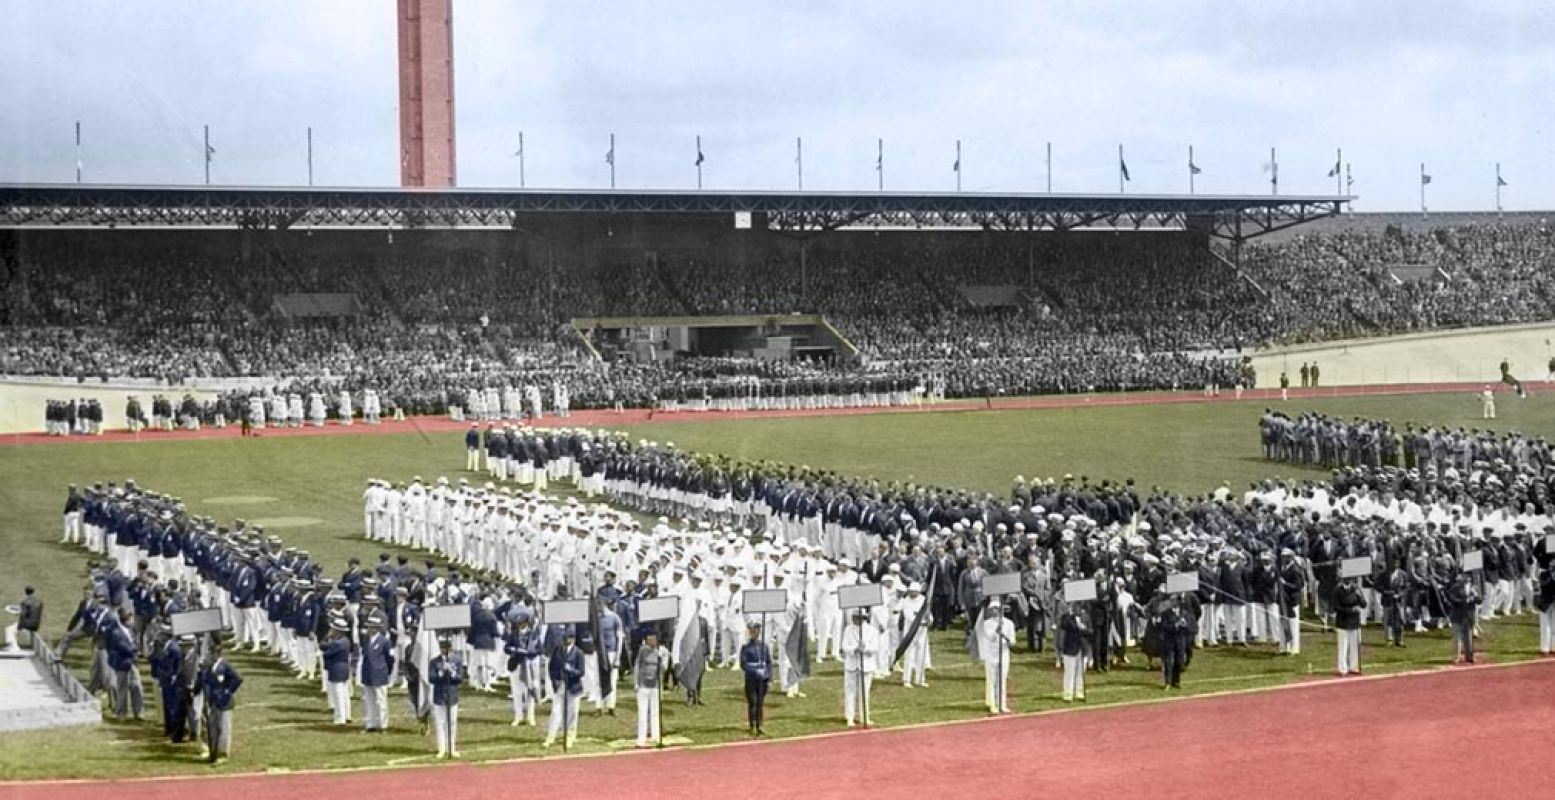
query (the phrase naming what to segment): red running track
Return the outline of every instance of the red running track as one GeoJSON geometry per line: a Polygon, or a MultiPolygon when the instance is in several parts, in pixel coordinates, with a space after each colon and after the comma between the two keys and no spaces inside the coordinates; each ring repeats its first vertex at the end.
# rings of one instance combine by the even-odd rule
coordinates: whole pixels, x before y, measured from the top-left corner
{"type": "MultiPolygon", "coordinates": [[[[747,411],[691,411],[665,412],[646,409],[610,410],[581,410],[564,419],[549,414],[536,424],[543,427],[574,427],[607,428],[657,422],[687,422],[739,419],[785,418],[905,413],[991,411],[1228,402],[1238,399],[1228,390],[1215,397],[1207,397],[1200,391],[1151,391],[1036,396],[1032,397],[961,399],[920,406],[747,411]]],[[[347,427],[332,423],[323,427],[265,428],[258,432],[259,437],[455,431],[468,428],[469,422],[457,422],[444,417],[414,417],[402,422],[387,421],[375,426],[359,422],[347,427]]],[[[57,437],[39,433],[5,434],[0,441],[9,444],[157,441],[241,437],[241,426],[231,425],[224,429],[205,428],[199,431],[148,431],[133,435],[120,428],[97,437],[79,436],[57,437]]],[[[1467,383],[1431,383],[1328,387],[1289,390],[1289,399],[1466,392],[1480,391],[1484,382],[1467,383]]],[[[1278,399],[1279,389],[1246,390],[1240,399],[1249,401],[1278,399]]],[[[1555,383],[1524,382],[1529,391],[1555,388],[1555,383]]],[[[1497,384],[1496,391],[1510,391],[1509,387],[1497,384]]]]}
{"type": "Polygon", "coordinates": [[[489,766],[450,765],[379,771],[132,781],[0,784],[0,800],[51,798],[81,800],[146,800],[174,795],[241,797],[247,800],[334,797],[452,800],[514,796],[555,798],[637,796],[709,800],[864,797],[870,800],[1033,796],[1179,798],[1508,798],[1551,797],[1550,764],[1555,752],[1555,661],[1514,666],[1450,669],[1409,676],[1323,681],[1278,690],[1073,713],[1060,712],[901,730],[860,731],[795,740],[607,756],[521,761],[489,766]]]}

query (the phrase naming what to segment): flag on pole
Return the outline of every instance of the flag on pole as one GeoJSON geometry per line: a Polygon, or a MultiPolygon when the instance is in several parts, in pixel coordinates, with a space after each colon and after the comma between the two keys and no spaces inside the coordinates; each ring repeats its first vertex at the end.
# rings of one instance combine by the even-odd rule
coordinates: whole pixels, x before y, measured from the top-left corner
{"type": "Polygon", "coordinates": [[[610,149],[606,152],[605,160],[607,164],[614,165],[614,148],[613,143],[610,149]]]}
{"type": "Polygon", "coordinates": [[[1339,174],[1340,170],[1340,163],[1336,159],[1336,161],[1332,168],[1327,172],[1327,177],[1335,177],[1339,174]]]}
{"type": "Polygon", "coordinates": [[[926,622],[930,608],[931,600],[934,596],[935,585],[939,575],[939,568],[937,562],[930,573],[927,591],[924,595],[924,601],[902,635],[901,641],[895,651],[892,662],[893,666],[899,663],[926,622]]]}
{"type": "Polygon", "coordinates": [[[615,687],[609,679],[611,665],[610,661],[612,654],[607,651],[602,633],[601,623],[600,600],[592,580],[590,586],[588,623],[598,670],[600,698],[608,698],[615,687]]]}
{"type": "Polygon", "coordinates": [[[960,172],[961,166],[961,162],[959,157],[954,161],[952,170],[955,172],[960,172]]]}
{"type": "Polygon", "coordinates": [[[1197,175],[1202,173],[1202,169],[1190,160],[1189,166],[1190,174],[1197,175]]]}
{"type": "Polygon", "coordinates": [[[705,156],[703,152],[699,149],[698,149],[695,166],[701,166],[705,160],[705,156]]]}
{"type": "Polygon", "coordinates": [[[1119,162],[1119,168],[1123,178],[1126,181],[1131,181],[1130,173],[1125,160],[1120,157],[1119,162]]]}
{"type": "Polygon", "coordinates": [[[1421,185],[1429,185],[1432,181],[1432,176],[1428,174],[1422,173],[1421,176],[1421,185]]]}
{"type": "Polygon", "coordinates": [[[1497,178],[1497,187],[1505,187],[1509,185],[1498,173],[1497,178]]]}
{"type": "Polygon", "coordinates": [[[881,171],[883,168],[883,153],[877,153],[877,161],[875,167],[877,171],[881,171]]]}
{"type": "Polygon", "coordinates": [[[207,145],[206,148],[206,157],[208,161],[211,158],[216,154],[216,150],[213,146],[207,145]]]}

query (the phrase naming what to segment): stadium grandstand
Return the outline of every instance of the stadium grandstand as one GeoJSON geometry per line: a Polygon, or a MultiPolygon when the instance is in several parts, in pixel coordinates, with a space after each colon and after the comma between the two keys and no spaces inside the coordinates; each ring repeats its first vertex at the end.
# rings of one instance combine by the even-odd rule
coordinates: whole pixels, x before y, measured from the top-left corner
{"type": "Polygon", "coordinates": [[[1260,346],[1549,318],[1554,244],[1540,216],[1423,226],[1342,213],[1343,197],[1100,197],[579,192],[436,192],[15,186],[0,189],[0,250],[13,291],[6,293],[0,373],[103,381],[133,377],[175,386],[190,379],[261,378],[277,389],[377,390],[409,413],[443,413],[471,388],[536,382],[568,384],[573,406],[646,405],[714,393],[734,379],[805,380],[824,393],[860,376],[964,397],[1252,385],[1244,357],[1260,346]],[[781,351],[792,337],[760,337],[762,318],[817,314],[828,344],[781,351]],[[656,318],[702,318],[751,316],[697,349],[656,318]],[[641,321],[613,331],[619,346],[603,350],[591,317],[641,321]]]}

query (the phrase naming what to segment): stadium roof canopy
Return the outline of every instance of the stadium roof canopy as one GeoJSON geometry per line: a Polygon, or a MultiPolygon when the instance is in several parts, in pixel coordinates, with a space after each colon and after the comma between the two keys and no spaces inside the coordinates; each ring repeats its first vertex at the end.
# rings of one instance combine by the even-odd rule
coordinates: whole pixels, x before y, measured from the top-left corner
{"type": "Polygon", "coordinates": [[[1338,195],[1096,195],[960,193],[569,190],[401,189],[138,186],[43,184],[0,186],[0,227],[189,226],[276,229],[310,226],[501,228],[515,226],[520,218],[537,214],[752,214],[758,227],[797,232],[864,226],[891,228],[978,228],[1010,231],[1195,229],[1234,243],[1339,213],[1351,197],[1338,195]]]}

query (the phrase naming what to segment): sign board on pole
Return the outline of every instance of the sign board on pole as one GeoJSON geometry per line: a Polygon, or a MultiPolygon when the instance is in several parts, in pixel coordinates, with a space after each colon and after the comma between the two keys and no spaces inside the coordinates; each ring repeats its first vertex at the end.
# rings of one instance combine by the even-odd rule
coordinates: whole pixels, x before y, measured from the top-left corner
{"type": "Polygon", "coordinates": [[[466,604],[448,604],[444,605],[431,605],[423,609],[422,622],[423,627],[429,630],[444,630],[467,629],[471,627],[471,619],[470,606],[466,604]]]}
{"type": "Polygon", "coordinates": [[[1017,594],[1021,592],[1021,575],[1017,572],[1007,572],[1009,573],[990,574],[983,577],[981,587],[985,597],[994,597],[1012,594],[1017,594]]]}
{"type": "Polygon", "coordinates": [[[1483,553],[1477,550],[1463,553],[1461,563],[1461,569],[1464,571],[1477,571],[1483,569],[1483,553]]]}
{"type": "Polygon", "coordinates": [[[743,613],[748,614],[777,613],[784,613],[787,608],[787,591],[783,589],[747,589],[742,592],[743,613]]]}
{"type": "Polygon", "coordinates": [[[224,626],[221,608],[206,608],[176,613],[171,615],[171,622],[174,636],[180,636],[187,634],[199,634],[223,630],[224,626]]]}
{"type": "Polygon", "coordinates": [[[1365,557],[1345,558],[1340,562],[1340,578],[1365,577],[1371,575],[1374,562],[1370,556],[1365,557]]]}
{"type": "Polygon", "coordinates": [[[1083,579],[1079,580],[1069,581],[1064,582],[1064,601],[1070,603],[1088,601],[1096,599],[1097,595],[1096,583],[1094,579],[1083,579]]]}
{"type": "Polygon", "coordinates": [[[589,622],[589,613],[590,601],[586,599],[576,600],[556,600],[544,602],[542,606],[542,620],[544,624],[580,624],[589,622]]]}
{"type": "Polygon", "coordinates": [[[882,587],[878,584],[870,583],[861,583],[847,586],[839,586],[838,591],[839,608],[846,609],[880,605],[883,601],[882,587]]]}
{"type": "Polygon", "coordinates": [[[1199,572],[1181,572],[1168,574],[1166,581],[1166,593],[1171,594],[1197,592],[1199,588],[1199,572]]]}
{"type": "Polygon", "coordinates": [[[645,623],[678,619],[679,597],[674,595],[658,597],[641,600],[638,607],[638,617],[640,622],[645,623]]]}

